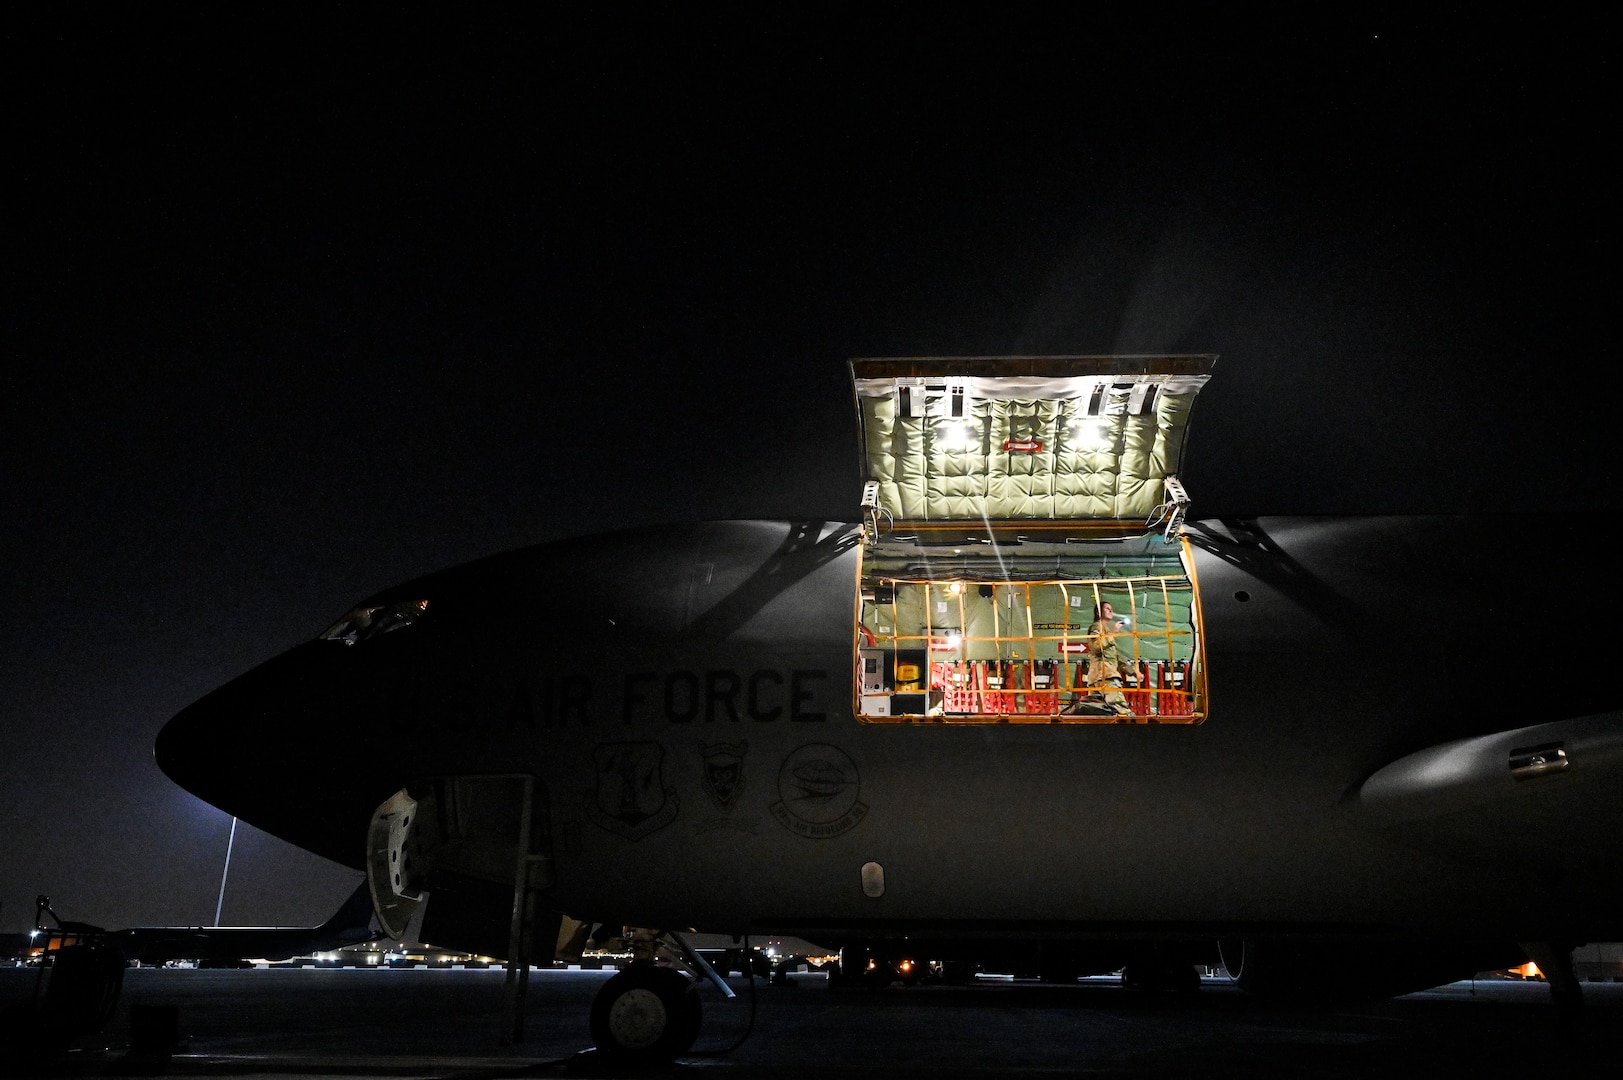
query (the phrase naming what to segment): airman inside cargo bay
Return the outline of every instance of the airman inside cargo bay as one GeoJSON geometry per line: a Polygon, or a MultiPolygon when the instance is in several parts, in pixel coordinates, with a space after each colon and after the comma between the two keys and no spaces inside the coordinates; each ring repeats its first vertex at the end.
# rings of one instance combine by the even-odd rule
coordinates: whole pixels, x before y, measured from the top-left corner
{"type": "Polygon", "coordinates": [[[1087,674],[1086,683],[1090,688],[1109,687],[1103,693],[1103,701],[1117,714],[1124,717],[1130,716],[1131,712],[1122,689],[1124,685],[1117,634],[1127,626],[1127,619],[1116,615],[1110,601],[1102,601],[1095,610],[1095,618],[1089,629],[1087,674]]]}

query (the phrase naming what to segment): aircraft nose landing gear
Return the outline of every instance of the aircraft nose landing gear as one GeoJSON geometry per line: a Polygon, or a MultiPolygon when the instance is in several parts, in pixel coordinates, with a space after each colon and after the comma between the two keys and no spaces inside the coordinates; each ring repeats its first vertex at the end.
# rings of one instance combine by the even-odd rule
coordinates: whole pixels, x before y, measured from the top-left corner
{"type": "Polygon", "coordinates": [[[676,969],[635,961],[605,983],[593,1003],[590,1025],[593,1042],[601,1053],[622,1061],[645,1063],[668,1061],[687,1051],[697,1038],[702,1018],[700,998],[693,981],[676,969]]]}

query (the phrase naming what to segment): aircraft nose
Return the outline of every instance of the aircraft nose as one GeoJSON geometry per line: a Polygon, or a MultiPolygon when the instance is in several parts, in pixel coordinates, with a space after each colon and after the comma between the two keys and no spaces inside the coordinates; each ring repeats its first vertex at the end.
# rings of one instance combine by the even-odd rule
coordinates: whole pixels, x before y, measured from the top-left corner
{"type": "MultiPolygon", "coordinates": [[[[153,750],[158,767],[178,785],[212,805],[274,835],[325,855],[333,817],[366,816],[379,800],[345,780],[344,771],[363,749],[356,725],[362,688],[338,669],[344,650],[326,642],[312,642],[294,649],[242,675],[182,710],[162,727],[153,750]]],[[[339,862],[353,861],[355,838],[346,835],[339,862]]]]}
{"type": "Polygon", "coordinates": [[[283,738],[306,710],[288,694],[289,675],[304,665],[298,655],[307,651],[298,648],[235,679],[182,710],[160,729],[153,752],[161,770],[183,788],[227,810],[216,798],[229,792],[230,776],[260,765],[274,768],[283,738]]]}
{"type": "Polygon", "coordinates": [[[250,766],[245,735],[248,728],[256,726],[250,719],[257,703],[252,695],[244,694],[238,684],[240,679],[207,695],[178,713],[161,728],[154,743],[155,761],[163,773],[182,788],[215,805],[224,788],[225,775],[250,766]]]}

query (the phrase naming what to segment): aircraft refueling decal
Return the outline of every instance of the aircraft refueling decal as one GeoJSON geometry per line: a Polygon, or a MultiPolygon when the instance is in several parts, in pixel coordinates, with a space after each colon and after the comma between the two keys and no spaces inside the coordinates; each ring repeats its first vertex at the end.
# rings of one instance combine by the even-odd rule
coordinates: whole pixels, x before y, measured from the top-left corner
{"type": "Polygon", "coordinates": [[[855,762],[843,749],[826,743],[811,743],[799,747],[784,760],[778,776],[779,801],[771,805],[770,810],[779,823],[791,831],[810,839],[829,839],[849,831],[863,820],[870,808],[860,800],[860,776],[855,762]]]}

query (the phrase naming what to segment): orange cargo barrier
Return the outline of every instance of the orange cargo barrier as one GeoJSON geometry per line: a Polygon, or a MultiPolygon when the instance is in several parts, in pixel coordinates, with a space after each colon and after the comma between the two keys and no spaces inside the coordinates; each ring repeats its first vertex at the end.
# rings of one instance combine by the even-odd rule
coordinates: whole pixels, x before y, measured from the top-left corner
{"type": "Polygon", "coordinates": [[[1156,691],[1151,687],[1155,686],[1154,664],[1150,662],[1141,662],[1136,665],[1136,687],[1124,687],[1123,693],[1129,708],[1135,715],[1153,715],[1156,710],[1156,691]]]}
{"type": "Polygon", "coordinates": [[[1156,702],[1156,713],[1163,716],[1187,716],[1192,714],[1192,710],[1188,682],[1189,661],[1156,661],[1151,667],[1154,686],[1152,693],[1156,702]]]}
{"type": "Polygon", "coordinates": [[[980,691],[977,679],[978,662],[932,663],[932,687],[943,692],[943,711],[950,713],[972,714],[980,712],[980,691]]]}
{"type": "Polygon", "coordinates": [[[987,684],[988,688],[985,692],[986,712],[1001,715],[1013,714],[1017,711],[1016,704],[1017,666],[1009,661],[989,661],[987,684]]]}

